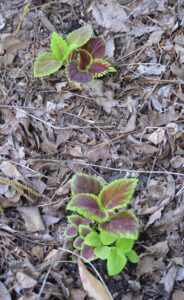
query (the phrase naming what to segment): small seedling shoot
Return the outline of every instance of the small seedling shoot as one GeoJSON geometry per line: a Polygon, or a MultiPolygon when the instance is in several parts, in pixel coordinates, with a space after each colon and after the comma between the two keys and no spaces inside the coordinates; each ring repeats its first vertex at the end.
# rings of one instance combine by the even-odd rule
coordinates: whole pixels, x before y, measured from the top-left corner
{"type": "Polygon", "coordinates": [[[47,76],[57,71],[63,67],[64,69],[64,73],[67,77],[69,82],[75,82],[81,84],[86,84],[91,82],[95,79],[103,76],[110,72],[116,72],[115,68],[112,67],[110,63],[103,59],[106,53],[106,46],[103,37],[93,37],[93,31],[91,25],[87,25],[70,33],[67,37],[66,41],[59,35],[55,32],[52,33],[51,42],[50,44],[51,52],[44,52],[39,55],[34,64],[34,77],[40,77],[47,76]]]}
{"type": "Polygon", "coordinates": [[[105,185],[95,177],[81,173],[78,173],[73,176],[71,183],[72,198],[66,208],[76,213],[67,217],[70,224],[67,228],[65,232],[66,237],[74,239],[73,245],[75,249],[79,250],[82,257],[90,261],[98,259],[107,260],[107,266],[108,274],[112,276],[121,272],[129,259],[133,263],[139,262],[139,258],[136,252],[132,249],[135,241],[138,237],[139,222],[136,216],[128,210],[124,209],[129,202],[135,190],[138,180],[134,178],[116,180],[107,185],[105,185]]]}

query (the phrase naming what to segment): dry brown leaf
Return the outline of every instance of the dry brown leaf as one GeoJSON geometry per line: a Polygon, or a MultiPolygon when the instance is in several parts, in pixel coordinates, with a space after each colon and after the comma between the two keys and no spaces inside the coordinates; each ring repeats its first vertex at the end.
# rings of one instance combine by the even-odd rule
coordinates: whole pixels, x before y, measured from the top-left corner
{"type": "Polygon", "coordinates": [[[178,290],[177,290],[173,293],[172,298],[172,300],[183,300],[184,298],[184,291],[178,290]]]}
{"type": "Polygon", "coordinates": [[[172,167],[176,169],[184,166],[184,157],[178,155],[178,156],[173,157],[170,161],[172,167]]]}
{"type": "Polygon", "coordinates": [[[42,262],[43,260],[43,248],[40,246],[36,246],[31,249],[32,255],[36,256],[38,258],[39,262],[42,262]]]}
{"type": "Polygon", "coordinates": [[[3,172],[5,176],[12,178],[14,178],[16,180],[23,180],[23,178],[19,171],[17,169],[11,162],[7,161],[3,161],[0,165],[0,168],[2,172],[3,172]]]}
{"type": "Polygon", "coordinates": [[[168,243],[167,241],[163,241],[165,242],[160,242],[152,246],[148,247],[149,251],[150,249],[151,251],[155,256],[159,257],[163,256],[161,257],[165,257],[167,254],[169,250],[168,243]]]}
{"type": "Polygon", "coordinates": [[[16,55],[18,50],[23,48],[27,46],[28,46],[29,42],[22,42],[18,39],[12,36],[10,36],[0,41],[0,50],[4,50],[5,52],[5,54],[0,56],[0,65],[8,66],[12,64],[13,60],[16,55]]]}
{"type": "Polygon", "coordinates": [[[170,294],[172,291],[176,277],[177,273],[177,270],[175,265],[174,265],[170,267],[166,275],[165,274],[161,280],[161,283],[163,283],[166,291],[170,294]]]}
{"type": "Polygon", "coordinates": [[[160,208],[150,216],[145,228],[149,228],[147,227],[149,226],[155,222],[157,220],[161,218],[161,213],[164,208],[165,207],[162,207],[160,208]]]}
{"type": "Polygon", "coordinates": [[[23,289],[32,288],[36,285],[37,281],[24,273],[19,271],[19,272],[16,273],[16,278],[18,282],[23,289]]]}
{"type": "Polygon", "coordinates": [[[85,290],[88,294],[88,296],[92,297],[96,300],[112,300],[112,298],[107,291],[107,290],[104,285],[89,272],[86,268],[82,261],[78,257],[78,262],[79,272],[82,283],[85,290]]]}
{"type": "Polygon", "coordinates": [[[163,261],[163,259],[161,256],[159,259],[155,260],[152,256],[148,255],[146,255],[141,257],[140,256],[140,261],[137,265],[136,272],[137,276],[140,277],[145,274],[152,273],[154,269],[155,270],[158,269],[161,273],[165,267],[165,265],[163,261]]]}
{"type": "Polygon", "coordinates": [[[86,296],[86,293],[85,292],[80,290],[81,289],[76,289],[72,288],[71,290],[70,288],[70,293],[69,300],[84,300],[86,296]]]}
{"type": "Polygon", "coordinates": [[[27,232],[45,231],[45,227],[41,218],[40,213],[38,207],[19,207],[18,210],[21,214],[25,222],[25,227],[27,232]]]}
{"type": "Polygon", "coordinates": [[[165,130],[163,128],[159,128],[151,134],[148,138],[148,140],[154,144],[154,145],[158,145],[164,140],[165,136],[165,130]]]}
{"type": "Polygon", "coordinates": [[[110,0],[103,0],[102,2],[98,1],[98,3],[93,6],[92,14],[98,24],[112,31],[117,32],[128,32],[130,28],[130,26],[128,23],[128,17],[126,11],[114,1],[110,0]]]}

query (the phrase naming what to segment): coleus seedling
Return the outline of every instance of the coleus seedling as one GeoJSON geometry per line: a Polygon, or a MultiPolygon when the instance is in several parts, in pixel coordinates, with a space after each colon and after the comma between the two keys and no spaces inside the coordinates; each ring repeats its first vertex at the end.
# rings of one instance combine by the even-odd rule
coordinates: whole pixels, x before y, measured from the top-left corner
{"type": "Polygon", "coordinates": [[[139,261],[139,257],[133,249],[134,242],[138,237],[138,233],[139,225],[138,220],[134,214],[124,208],[129,202],[134,192],[138,180],[134,178],[116,180],[105,186],[100,180],[93,176],[81,173],[78,173],[73,176],[71,183],[72,198],[68,204],[67,209],[78,213],[68,216],[69,225],[65,232],[66,237],[70,238],[74,238],[73,247],[80,251],[82,257],[90,261],[97,259],[107,260],[107,266],[108,274],[112,276],[122,271],[126,264],[128,258],[132,263],[136,263],[139,261]]]}
{"type": "Polygon", "coordinates": [[[49,75],[59,70],[63,66],[65,69],[64,73],[67,77],[70,82],[76,82],[82,84],[84,84],[92,82],[94,78],[98,78],[101,77],[109,72],[116,72],[115,68],[112,67],[110,63],[103,59],[106,53],[106,46],[103,37],[92,37],[93,33],[92,27],[89,24],[76,30],[70,33],[67,37],[66,41],[60,36],[55,32],[53,32],[51,39],[50,47],[52,52],[44,52],[39,55],[34,64],[34,77],[41,77],[49,75]]]}

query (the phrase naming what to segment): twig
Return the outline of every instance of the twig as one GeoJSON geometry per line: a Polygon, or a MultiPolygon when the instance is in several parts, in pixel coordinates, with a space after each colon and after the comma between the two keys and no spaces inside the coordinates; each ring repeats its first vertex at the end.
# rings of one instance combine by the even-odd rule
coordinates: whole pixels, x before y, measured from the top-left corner
{"type": "Polygon", "coordinates": [[[175,172],[163,171],[153,171],[139,170],[125,169],[108,167],[100,165],[93,164],[84,162],[80,160],[61,160],[43,159],[28,159],[28,162],[32,162],[36,161],[43,162],[52,162],[60,164],[70,163],[83,165],[87,167],[93,167],[110,170],[112,171],[121,172],[139,173],[148,174],[152,173],[153,174],[164,174],[169,175],[184,176],[184,173],[175,172]]]}

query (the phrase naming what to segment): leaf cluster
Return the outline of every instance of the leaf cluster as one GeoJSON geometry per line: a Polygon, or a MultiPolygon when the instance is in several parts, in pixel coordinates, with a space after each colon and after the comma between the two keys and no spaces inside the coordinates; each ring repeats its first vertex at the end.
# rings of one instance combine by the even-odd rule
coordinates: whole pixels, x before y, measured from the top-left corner
{"type": "Polygon", "coordinates": [[[67,217],[70,224],[67,228],[65,232],[66,237],[71,238],[75,238],[73,244],[75,249],[79,250],[82,257],[91,261],[99,258],[103,260],[107,260],[107,266],[108,274],[112,276],[121,272],[125,266],[128,258],[132,263],[136,263],[139,261],[139,257],[133,249],[134,242],[138,237],[138,233],[139,225],[138,220],[134,214],[124,208],[129,202],[134,192],[138,180],[134,178],[116,180],[105,186],[100,180],[93,176],[81,173],[78,173],[73,176],[71,183],[72,198],[68,204],[67,209],[78,213],[67,217]]]}
{"type": "Polygon", "coordinates": [[[109,62],[105,61],[103,58],[106,52],[106,46],[103,37],[92,37],[93,31],[91,26],[87,25],[76,30],[70,33],[67,37],[66,41],[60,36],[55,32],[53,32],[51,39],[50,47],[52,52],[44,52],[39,55],[34,64],[34,77],[41,77],[49,75],[59,70],[63,66],[65,69],[65,74],[70,82],[76,82],[82,84],[92,82],[94,78],[98,78],[101,77],[109,72],[115,72],[116,70],[111,66],[109,62]]]}

